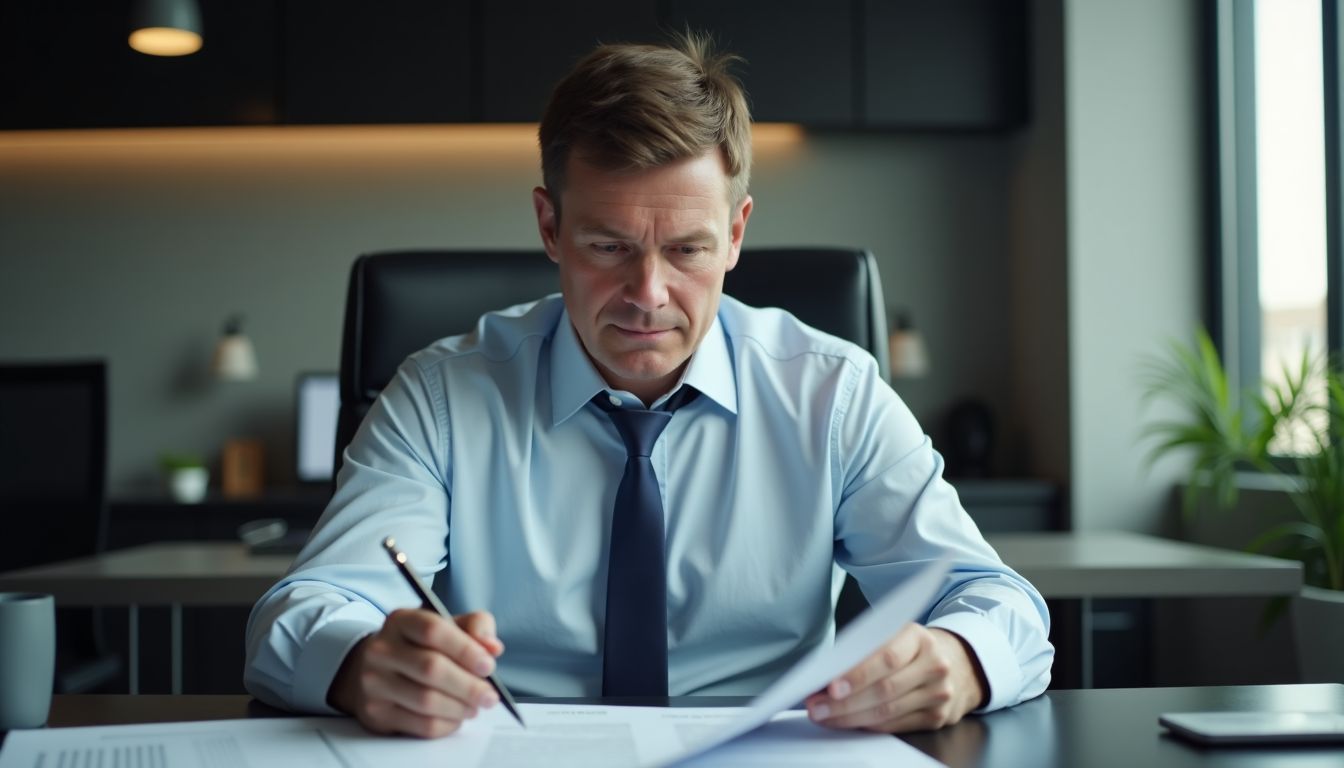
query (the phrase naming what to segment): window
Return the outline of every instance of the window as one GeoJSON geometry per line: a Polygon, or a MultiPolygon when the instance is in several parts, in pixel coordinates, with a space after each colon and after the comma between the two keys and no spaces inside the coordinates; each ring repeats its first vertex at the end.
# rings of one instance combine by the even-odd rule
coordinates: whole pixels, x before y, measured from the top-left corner
{"type": "MultiPolygon", "coordinates": [[[[1327,292],[1330,232],[1327,141],[1339,141],[1327,135],[1327,42],[1333,45],[1330,0],[1222,0],[1217,5],[1217,46],[1220,220],[1214,328],[1236,385],[1248,386],[1258,381],[1266,388],[1284,383],[1286,366],[1294,369],[1305,353],[1320,361],[1337,342],[1330,339],[1327,304],[1341,300],[1327,292]]],[[[1300,453],[1310,445],[1307,425],[1278,436],[1272,448],[1279,454],[1300,453]]],[[[1315,376],[1307,388],[1309,399],[1325,403],[1323,379],[1315,376]]]]}

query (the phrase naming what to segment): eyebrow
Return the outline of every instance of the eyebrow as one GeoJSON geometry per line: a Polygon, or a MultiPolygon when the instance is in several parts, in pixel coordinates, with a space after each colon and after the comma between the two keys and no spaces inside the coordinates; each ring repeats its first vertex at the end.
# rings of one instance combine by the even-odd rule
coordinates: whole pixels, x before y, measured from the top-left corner
{"type": "Polygon", "coordinates": [[[711,230],[705,229],[698,229],[684,234],[676,238],[672,238],[672,242],[683,243],[697,243],[701,242],[718,243],[717,235],[711,230]]]}
{"type": "MultiPolygon", "coordinates": [[[[622,232],[603,225],[594,224],[576,226],[577,234],[585,236],[596,236],[618,240],[631,240],[635,239],[627,233],[622,232]]],[[[669,242],[678,243],[691,243],[702,242],[717,243],[717,237],[714,232],[708,229],[697,229],[669,239],[669,242]]]]}

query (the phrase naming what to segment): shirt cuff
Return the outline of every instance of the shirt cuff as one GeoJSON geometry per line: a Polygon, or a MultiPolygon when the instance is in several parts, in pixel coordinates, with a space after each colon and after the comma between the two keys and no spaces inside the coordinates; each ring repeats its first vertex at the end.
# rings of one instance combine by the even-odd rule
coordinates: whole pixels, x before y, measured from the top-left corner
{"type": "Polygon", "coordinates": [[[359,641],[378,630],[378,625],[355,619],[345,619],[328,623],[319,628],[306,642],[295,666],[292,692],[290,698],[293,705],[299,711],[323,714],[342,714],[327,703],[327,697],[330,686],[346,656],[359,641]]]}
{"type": "Polygon", "coordinates": [[[927,622],[926,627],[944,629],[961,637],[972,650],[983,672],[989,689],[985,705],[973,712],[984,713],[1018,703],[1022,683],[1022,672],[1013,647],[1001,630],[994,623],[975,613],[961,611],[942,615],[927,622]]]}

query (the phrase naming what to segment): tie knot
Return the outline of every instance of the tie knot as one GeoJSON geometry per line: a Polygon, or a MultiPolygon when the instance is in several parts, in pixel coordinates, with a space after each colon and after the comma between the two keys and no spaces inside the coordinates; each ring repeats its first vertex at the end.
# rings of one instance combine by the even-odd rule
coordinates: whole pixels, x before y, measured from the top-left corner
{"type": "Polygon", "coordinates": [[[607,413],[625,443],[628,457],[650,457],[655,443],[670,421],[673,412],[697,398],[698,391],[688,386],[684,386],[663,405],[666,410],[625,409],[615,406],[605,394],[600,393],[591,400],[607,413]]]}
{"type": "Polygon", "coordinates": [[[649,457],[658,438],[671,419],[671,413],[639,409],[618,409],[609,410],[608,414],[625,444],[629,457],[649,457]]]}

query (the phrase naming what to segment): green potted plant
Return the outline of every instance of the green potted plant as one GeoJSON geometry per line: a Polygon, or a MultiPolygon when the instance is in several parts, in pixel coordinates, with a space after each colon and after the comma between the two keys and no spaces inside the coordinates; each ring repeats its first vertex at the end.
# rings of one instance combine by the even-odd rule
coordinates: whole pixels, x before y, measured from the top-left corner
{"type": "Polygon", "coordinates": [[[190,454],[165,454],[160,457],[160,461],[171,497],[179,503],[199,503],[204,500],[208,488],[209,472],[202,457],[190,454]]]}
{"type": "Polygon", "coordinates": [[[1344,654],[1339,653],[1339,638],[1344,637],[1344,373],[1336,366],[1318,364],[1306,353],[1293,367],[1284,366],[1283,381],[1236,392],[1229,385],[1221,359],[1206,332],[1199,331],[1194,349],[1173,342],[1167,356],[1149,361],[1145,386],[1145,398],[1173,403],[1182,416],[1149,423],[1144,434],[1156,440],[1153,458],[1178,450],[1193,453],[1191,476],[1185,490],[1182,509],[1187,518],[1197,515],[1202,504],[1224,514],[1238,505],[1238,472],[1257,470],[1285,495],[1283,516],[1262,522],[1246,549],[1299,560],[1303,565],[1305,585],[1293,608],[1299,656],[1305,679],[1344,681],[1344,654]]]}

